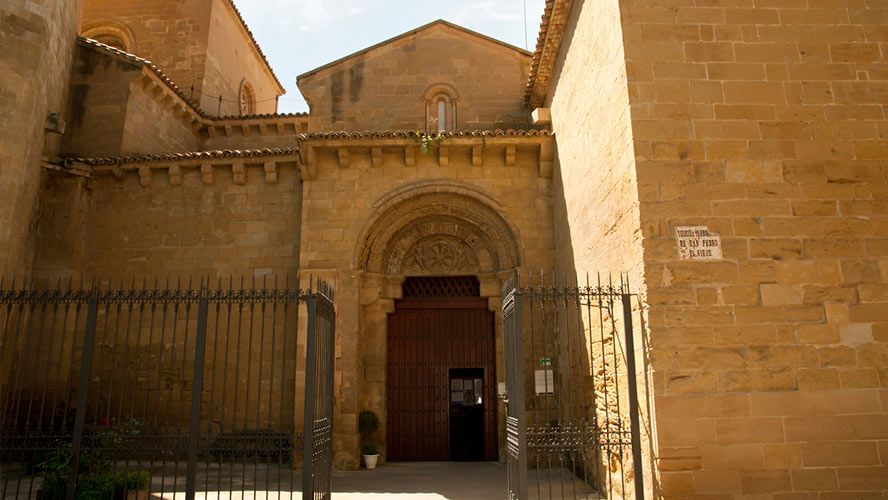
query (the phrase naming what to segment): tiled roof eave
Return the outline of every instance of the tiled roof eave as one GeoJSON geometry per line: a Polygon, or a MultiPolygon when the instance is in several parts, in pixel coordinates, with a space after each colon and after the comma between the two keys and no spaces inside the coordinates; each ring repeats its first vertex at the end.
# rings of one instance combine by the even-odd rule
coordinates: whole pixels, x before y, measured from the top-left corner
{"type": "Polygon", "coordinates": [[[153,73],[188,106],[199,116],[205,120],[216,121],[251,120],[264,119],[308,117],[309,113],[302,112],[296,113],[283,113],[244,115],[213,116],[206,112],[158,67],[149,60],[104,44],[95,40],[80,36],[78,41],[87,46],[124,59],[136,64],[140,64],[153,73]]]}
{"type": "Polygon", "coordinates": [[[299,148],[293,147],[291,148],[270,148],[235,150],[230,149],[193,152],[137,155],[125,155],[109,157],[77,158],[67,158],[68,161],[94,166],[113,165],[138,164],[157,162],[173,162],[227,159],[254,158],[288,156],[299,154],[299,148]]]}
{"type": "Polygon", "coordinates": [[[286,91],[274,71],[271,65],[247,24],[241,13],[233,0],[225,0],[234,12],[251,41],[253,46],[280,90],[283,96],[286,91]]]}
{"type": "Polygon", "coordinates": [[[497,129],[495,130],[475,130],[453,131],[426,134],[425,132],[400,130],[386,131],[372,131],[352,132],[342,131],[305,133],[295,136],[299,141],[322,140],[348,140],[371,139],[409,139],[420,140],[424,137],[434,138],[493,138],[548,137],[554,135],[548,130],[517,130],[511,129],[507,130],[497,129]]]}
{"type": "Polygon", "coordinates": [[[561,44],[566,22],[570,13],[572,3],[571,0],[546,0],[546,3],[536,47],[533,58],[530,75],[527,83],[524,98],[525,105],[529,110],[541,106],[547,94],[552,72],[561,44]]]}

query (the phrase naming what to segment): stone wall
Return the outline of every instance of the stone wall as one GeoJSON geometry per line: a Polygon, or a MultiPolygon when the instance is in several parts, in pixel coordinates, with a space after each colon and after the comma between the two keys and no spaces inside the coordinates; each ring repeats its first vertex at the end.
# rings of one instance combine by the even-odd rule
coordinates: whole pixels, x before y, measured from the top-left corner
{"type": "Polygon", "coordinates": [[[58,155],[59,135],[45,132],[49,113],[58,113],[61,120],[70,120],[65,111],[69,77],[82,5],[81,1],[53,2],[26,0],[10,0],[0,8],[0,80],[0,165],[0,189],[5,194],[0,202],[0,274],[26,274],[30,272],[35,238],[41,157],[51,158],[58,155]]]}
{"type": "MultiPolygon", "coordinates": [[[[554,193],[557,269],[584,287],[589,279],[592,286],[628,277],[632,292],[644,295],[641,236],[636,169],[633,147],[627,78],[624,63],[619,6],[614,3],[588,0],[575,2],[565,25],[561,49],[555,58],[549,94],[542,106],[550,109],[557,146],[554,193]]],[[[592,318],[584,317],[581,323],[587,325],[584,352],[594,373],[584,385],[590,393],[589,399],[598,409],[599,422],[610,421],[613,430],[618,419],[628,423],[628,395],[623,328],[601,332],[596,312],[592,318]]],[[[638,361],[639,407],[642,412],[643,467],[649,471],[651,449],[651,425],[645,402],[651,391],[646,379],[643,333],[638,303],[634,301],[636,357],[638,361]]],[[[590,477],[607,468],[617,471],[621,460],[615,448],[605,465],[590,470],[590,477]]],[[[627,453],[621,466],[630,475],[630,459],[627,453]]],[[[621,496],[624,485],[617,481],[610,485],[621,496]]],[[[618,307],[616,324],[622,325],[622,314],[618,307]]],[[[602,488],[607,478],[602,476],[597,478],[602,488]]]]}
{"type": "Polygon", "coordinates": [[[447,130],[504,129],[523,129],[528,127],[528,114],[521,103],[531,59],[527,53],[443,22],[437,22],[398,38],[300,76],[298,80],[299,87],[311,106],[310,129],[314,131],[348,130],[353,131],[376,130],[426,130],[426,92],[436,85],[444,85],[457,101],[456,126],[447,130]]]}
{"type": "MultiPolygon", "coordinates": [[[[78,1],[64,2],[51,2],[27,0],[10,0],[0,4],[0,115],[0,207],[0,274],[8,279],[15,275],[20,279],[30,277],[38,230],[41,165],[44,158],[53,158],[58,154],[59,135],[45,132],[49,113],[58,113],[57,123],[69,119],[65,112],[69,76],[82,4],[78,1]]],[[[4,357],[0,362],[0,397],[7,397],[8,384],[13,378],[9,370],[14,370],[15,364],[11,358],[15,350],[1,344],[12,340],[10,335],[4,335],[0,342],[0,350],[4,357]]]]}
{"type": "Polygon", "coordinates": [[[251,277],[296,275],[299,265],[297,249],[300,241],[302,187],[297,169],[291,166],[279,168],[275,183],[269,183],[263,166],[248,163],[243,167],[243,183],[236,183],[231,166],[210,167],[212,184],[205,184],[205,175],[199,167],[179,168],[180,178],[172,185],[168,167],[152,169],[143,177],[129,173],[119,180],[108,174],[99,175],[92,182],[93,190],[88,227],[83,230],[87,244],[83,268],[86,275],[111,272],[124,276],[201,276],[219,277],[240,276],[251,277]]]}
{"type": "MultiPolygon", "coordinates": [[[[108,26],[128,31],[133,37],[132,47],[126,47],[127,51],[151,61],[163,70],[170,78],[184,89],[190,89],[192,83],[197,91],[201,91],[204,85],[210,12],[214,2],[203,1],[162,0],[136,3],[113,0],[85,0],[81,33],[89,35],[108,26]]],[[[199,102],[199,92],[195,92],[195,100],[199,102]]],[[[215,113],[215,106],[206,110],[215,113]]]]}
{"type": "Polygon", "coordinates": [[[665,497],[759,495],[761,499],[806,495],[835,498],[877,497],[888,488],[884,441],[888,435],[888,341],[885,308],[888,303],[888,228],[886,221],[885,123],[887,11],[879,1],[827,2],[734,0],[667,6],[655,1],[620,1],[637,169],[650,319],[651,361],[653,365],[660,493],[665,497]],[[709,261],[680,260],[675,234],[676,226],[703,226],[720,235],[724,259],[709,261]]]}
{"type": "Polygon", "coordinates": [[[279,90],[275,79],[252,44],[250,37],[243,28],[228,0],[214,0],[211,14],[203,92],[200,102],[202,107],[215,115],[218,110],[218,101],[213,101],[216,96],[223,95],[221,116],[236,116],[241,114],[238,101],[243,81],[249,83],[254,93],[255,105],[252,114],[276,113],[276,96],[283,93],[279,90]]]}
{"type": "MultiPolygon", "coordinates": [[[[401,298],[400,286],[405,275],[429,274],[429,270],[412,267],[409,248],[437,238],[462,248],[463,254],[477,256],[466,261],[445,259],[435,275],[470,274],[480,277],[482,297],[487,297],[492,311],[501,309],[501,280],[509,277],[516,263],[525,269],[551,269],[554,249],[551,225],[551,181],[543,165],[548,163],[540,148],[551,138],[486,138],[449,138],[426,153],[411,139],[305,139],[299,144],[312,179],[305,182],[300,260],[303,280],[312,275],[328,279],[336,288],[337,320],[334,457],[336,467],[353,468],[359,467],[357,417],[361,410],[374,410],[385,423],[386,315],[394,311],[394,300],[401,298]]],[[[502,320],[497,321],[498,380],[503,382],[502,353],[502,320]]],[[[374,438],[385,444],[385,425],[374,438]]],[[[503,427],[503,408],[500,404],[500,423],[503,427]]],[[[499,446],[506,445],[501,435],[499,446]]]]}
{"type": "Polygon", "coordinates": [[[213,115],[239,115],[239,96],[241,84],[245,77],[251,84],[258,98],[272,97],[272,100],[257,104],[256,113],[272,113],[275,109],[273,97],[278,91],[274,77],[257,51],[228,0],[197,1],[165,0],[137,3],[108,0],[86,0],[81,32],[88,36],[104,32],[124,32],[133,39],[128,52],[149,60],[163,70],[166,75],[190,96],[194,85],[193,99],[206,112],[213,115]],[[221,94],[223,98],[221,107],[218,99],[221,94]]]}
{"type": "Polygon", "coordinates": [[[198,136],[190,121],[183,118],[187,104],[173,94],[159,78],[141,62],[85,43],[79,44],[71,81],[71,95],[68,106],[69,127],[63,139],[62,151],[66,156],[94,157],[191,151],[198,150],[198,136]],[[177,104],[179,112],[173,110],[177,104]]]}

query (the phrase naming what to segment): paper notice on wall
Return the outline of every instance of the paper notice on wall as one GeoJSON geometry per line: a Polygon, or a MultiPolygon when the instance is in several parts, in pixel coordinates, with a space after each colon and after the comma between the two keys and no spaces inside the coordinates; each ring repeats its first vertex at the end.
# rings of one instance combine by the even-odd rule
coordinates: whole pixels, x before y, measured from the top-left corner
{"type": "Polygon", "coordinates": [[[684,226],[674,228],[678,247],[679,256],[681,260],[709,260],[722,259],[722,249],[720,237],[718,234],[710,232],[706,226],[684,226]]]}
{"type": "Polygon", "coordinates": [[[535,370],[535,389],[536,395],[550,395],[554,394],[554,378],[552,370],[535,370]]]}
{"type": "Polygon", "coordinates": [[[455,404],[462,405],[464,398],[463,392],[464,392],[462,379],[455,379],[451,381],[451,404],[455,404]]]}

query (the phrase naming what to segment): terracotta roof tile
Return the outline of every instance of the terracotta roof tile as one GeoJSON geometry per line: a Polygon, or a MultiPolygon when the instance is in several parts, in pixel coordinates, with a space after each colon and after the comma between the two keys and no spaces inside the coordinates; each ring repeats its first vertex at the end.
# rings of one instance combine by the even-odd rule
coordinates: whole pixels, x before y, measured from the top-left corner
{"type": "Polygon", "coordinates": [[[299,148],[271,148],[236,150],[218,150],[193,152],[140,155],[126,155],[110,157],[86,158],[68,158],[67,160],[92,166],[167,161],[195,160],[225,158],[240,158],[274,156],[284,156],[298,154],[299,148]]]}
{"type": "Polygon", "coordinates": [[[552,72],[560,46],[565,27],[571,8],[572,0],[546,0],[545,8],[541,23],[539,34],[524,98],[525,104],[530,110],[541,106],[547,93],[552,72]]]}
{"type": "Polygon", "coordinates": [[[81,36],[79,39],[82,43],[95,49],[103,51],[129,60],[137,64],[142,64],[154,73],[189,106],[202,118],[215,121],[228,120],[262,119],[271,118],[287,118],[308,116],[308,113],[294,113],[239,115],[216,116],[203,111],[198,104],[193,100],[177,85],[167,76],[163,72],[160,68],[148,60],[97,41],[92,39],[86,38],[81,36]]]}
{"type": "Polygon", "coordinates": [[[414,131],[377,131],[349,132],[343,131],[306,133],[297,135],[297,140],[328,139],[357,139],[380,138],[420,138],[426,135],[432,138],[441,137],[447,138],[456,137],[542,137],[554,135],[549,130],[516,130],[512,129],[506,130],[492,130],[457,131],[425,134],[424,132],[414,131]]]}
{"type": "Polygon", "coordinates": [[[255,38],[252,32],[249,28],[238,8],[233,0],[226,0],[233,10],[250,38],[254,47],[280,89],[285,92],[286,91],[278,78],[264,53],[255,38]]]}

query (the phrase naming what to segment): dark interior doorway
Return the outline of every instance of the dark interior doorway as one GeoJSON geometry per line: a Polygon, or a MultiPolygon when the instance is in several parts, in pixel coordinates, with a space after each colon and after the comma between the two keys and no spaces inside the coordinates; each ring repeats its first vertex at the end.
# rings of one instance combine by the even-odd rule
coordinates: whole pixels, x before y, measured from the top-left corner
{"type": "Polygon", "coordinates": [[[472,369],[449,369],[450,390],[449,419],[450,441],[450,461],[480,461],[484,459],[484,426],[483,369],[476,368],[472,369]]]}
{"type": "Polygon", "coordinates": [[[404,285],[404,299],[396,301],[394,313],[389,316],[387,342],[388,363],[386,384],[387,390],[386,428],[387,436],[387,461],[471,461],[497,459],[496,398],[496,362],[494,316],[487,308],[487,299],[479,298],[477,278],[471,277],[448,277],[444,278],[408,278],[404,285]]]}

